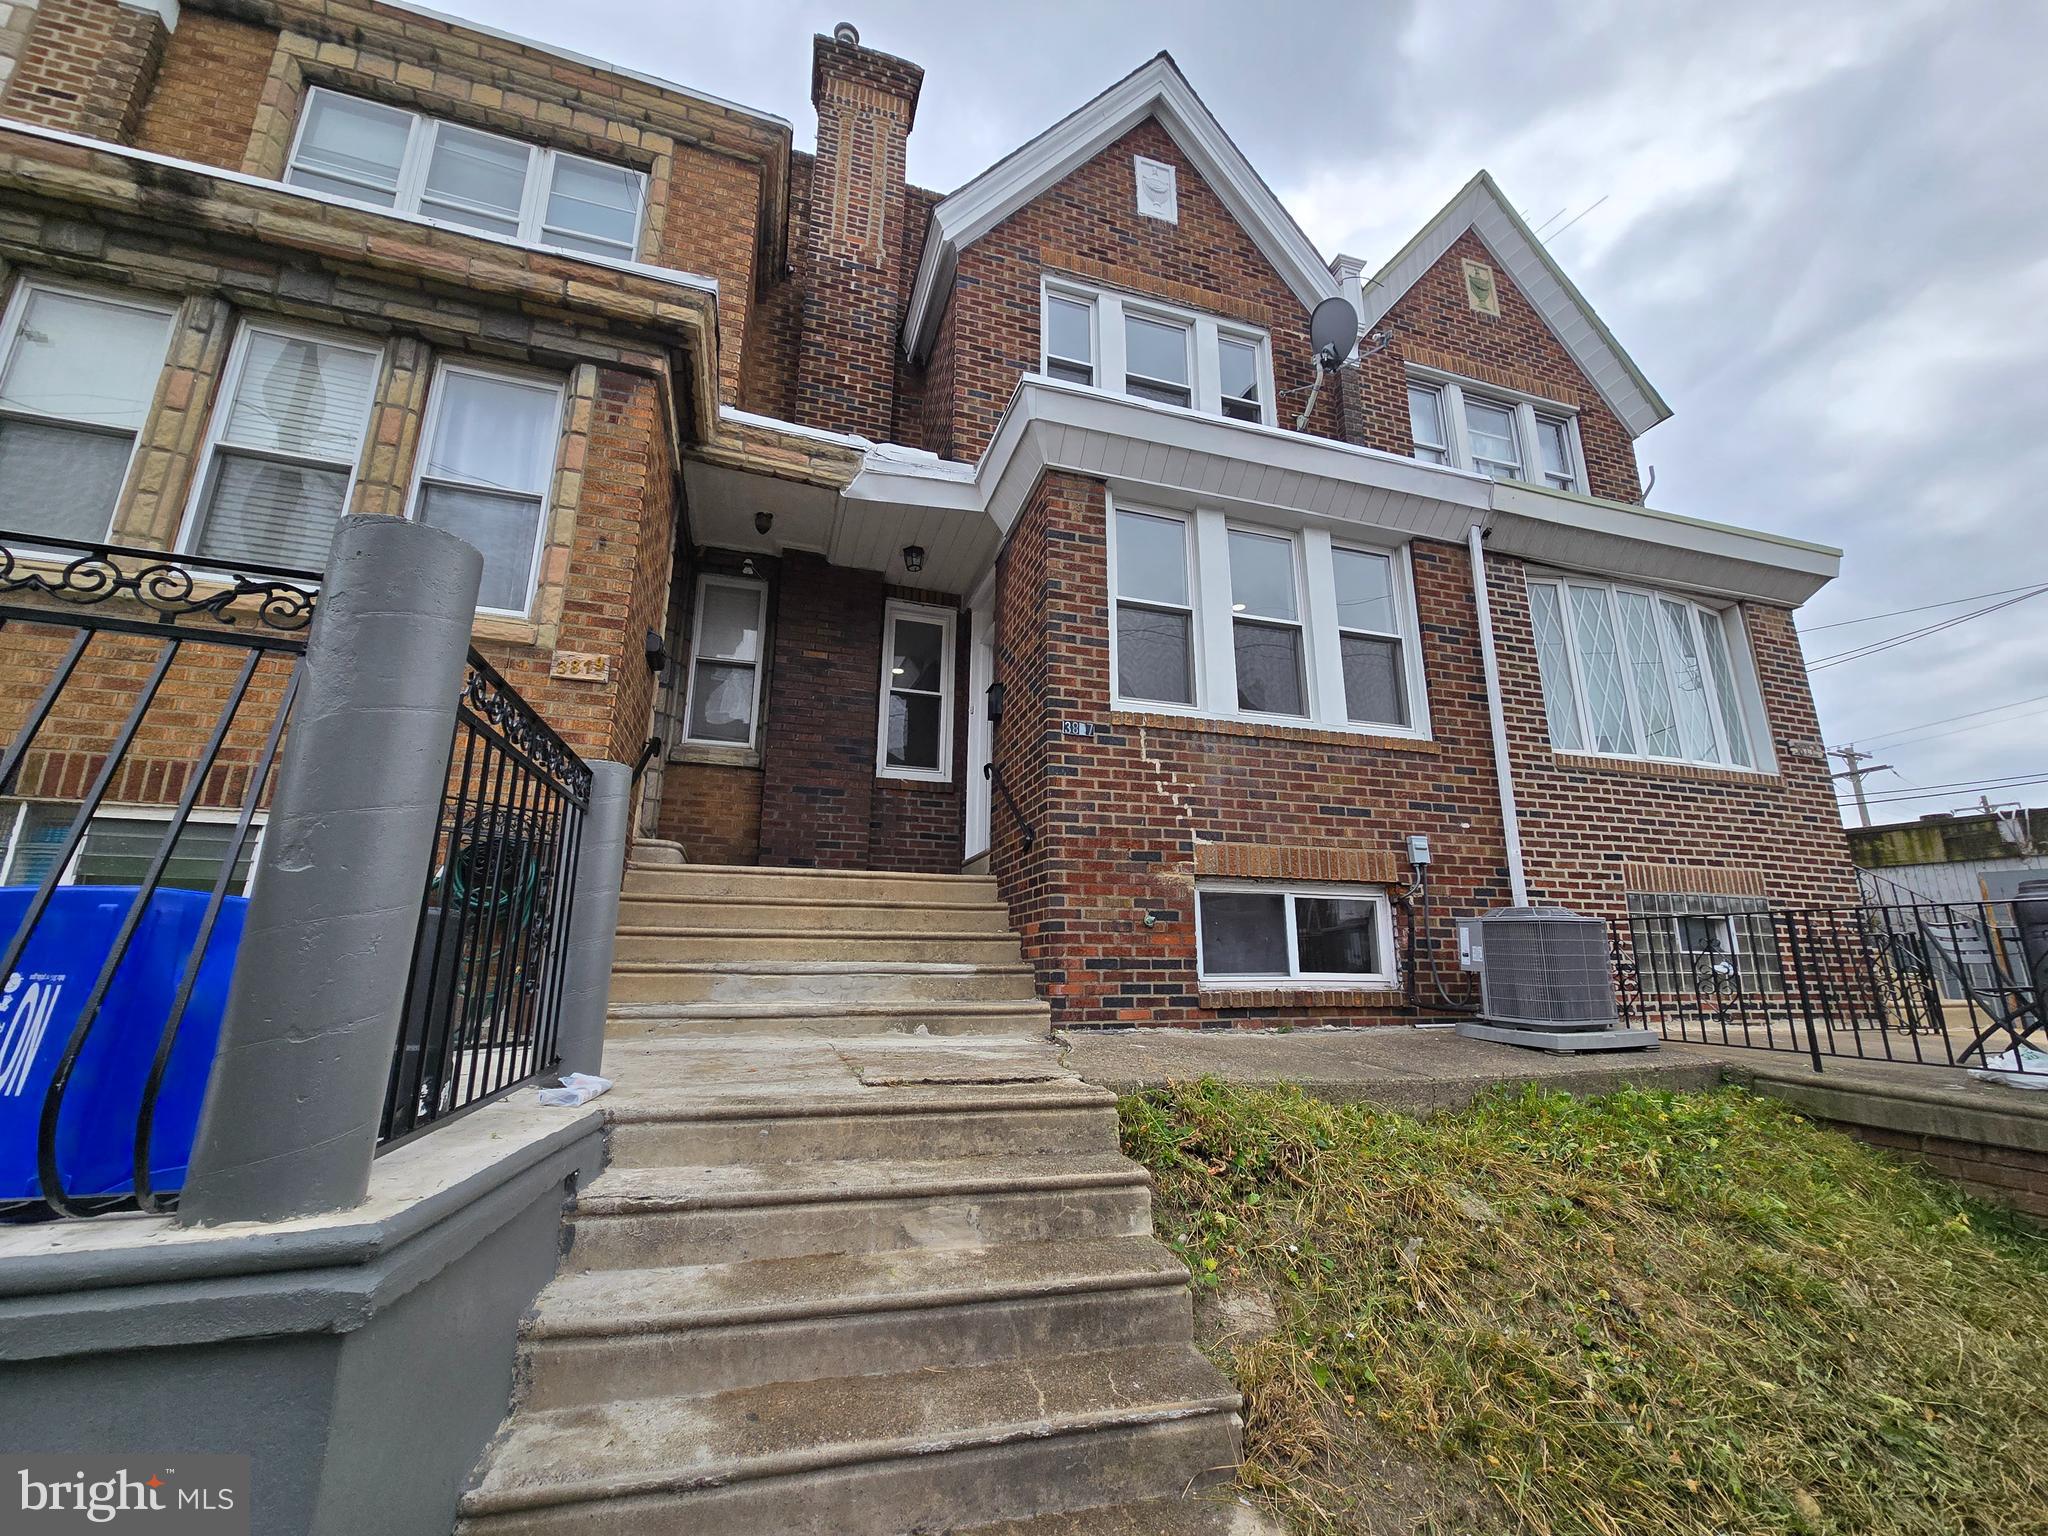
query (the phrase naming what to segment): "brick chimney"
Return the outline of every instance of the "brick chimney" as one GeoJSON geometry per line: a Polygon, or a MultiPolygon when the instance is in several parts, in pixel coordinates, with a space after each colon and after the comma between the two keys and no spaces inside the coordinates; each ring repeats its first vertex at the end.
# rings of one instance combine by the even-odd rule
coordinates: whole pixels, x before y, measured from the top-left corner
{"type": "Polygon", "coordinates": [[[0,95],[0,115],[94,138],[130,143],[151,89],[178,9],[174,0],[13,0],[0,27],[0,68],[4,68],[5,90],[0,95]]]}
{"type": "Polygon", "coordinates": [[[812,171],[802,352],[799,368],[797,418],[802,424],[888,440],[894,437],[894,398],[901,306],[913,275],[902,271],[904,221],[907,215],[906,148],[924,73],[918,65],[862,46],[855,28],[842,22],[830,36],[815,37],[812,97],[818,118],[816,160],[812,171]]]}

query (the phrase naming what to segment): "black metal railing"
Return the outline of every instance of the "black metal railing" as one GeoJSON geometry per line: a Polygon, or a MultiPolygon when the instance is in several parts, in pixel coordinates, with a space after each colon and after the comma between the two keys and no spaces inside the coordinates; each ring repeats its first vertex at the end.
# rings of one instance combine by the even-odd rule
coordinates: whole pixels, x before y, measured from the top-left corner
{"type": "Polygon", "coordinates": [[[2039,1074],[2038,1052],[2047,1044],[2042,981],[2012,938],[1979,905],[1905,901],[1842,907],[1797,908],[1746,902],[1709,910],[1696,901],[1683,913],[1633,914],[1610,933],[1619,1006],[1624,1023],[1655,1029],[1666,1040],[1797,1053],[1820,1072],[1827,1058],[2039,1074]]]}
{"type": "Polygon", "coordinates": [[[592,777],[590,769],[482,656],[471,650],[452,747],[443,817],[427,869],[402,1028],[395,1048],[379,1139],[384,1146],[553,1071],[559,1063],[557,1043],[577,866],[592,777]]]}
{"type": "Polygon", "coordinates": [[[313,573],[242,563],[207,564],[153,550],[0,532],[0,878],[0,1215],[86,1215],[127,1207],[159,1212],[173,1207],[198,1117],[239,940],[244,892],[293,701],[316,599],[313,573]]]}

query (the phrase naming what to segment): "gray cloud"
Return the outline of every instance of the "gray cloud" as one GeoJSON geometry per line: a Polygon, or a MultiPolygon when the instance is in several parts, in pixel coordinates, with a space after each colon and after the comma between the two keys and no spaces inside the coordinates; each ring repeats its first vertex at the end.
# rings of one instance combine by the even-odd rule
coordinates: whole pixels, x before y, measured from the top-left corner
{"type": "MultiPolygon", "coordinates": [[[[919,5],[902,0],[649,8],[597,0],[566,14],[537,0],[459,0],[467,14],[782,114],[809,146],[809,36],[850,17],[871,45],[915,59],[928,73],[910,160],[914,180],[942,189],[956,185],[1163,47],[1171,50],[1197,89],[1323,250],[1383,260],[1483,164],[1535,223],[1603,201],[1551,247],[1677,412],[1638,445],[1665,508],[1844,546],[1844,575],[1800,615],[1805,628],[2048,578],[2048,389],[2042,382],[2048,347],[2048,200],[2038,193],[2048,105],[2036,68],[2048,51],[2048,9],[2022,0],[1894,0],[1850,7],[1833,0],[1536,4],[1523,0],[1257,6],[1198,0],[1177,4],[919,5]]],[[[2048,691],[2048,598],[1815,677],[1829,741],[1874,739],[1923,722],[2048,691]]],[[[2048,715],[1901,744],[1881,791],[2048,768],[2048,715]]],[[[1945,616],[1940,612],[1810,633],[1809,657],[1827,655],[1945,616]]],[[[1971,799],[1942,792],[1885,808],[1905,817],[1971,799]]],[[[2048,804],[2048,784],[2016,793],[2048,804]]]]}

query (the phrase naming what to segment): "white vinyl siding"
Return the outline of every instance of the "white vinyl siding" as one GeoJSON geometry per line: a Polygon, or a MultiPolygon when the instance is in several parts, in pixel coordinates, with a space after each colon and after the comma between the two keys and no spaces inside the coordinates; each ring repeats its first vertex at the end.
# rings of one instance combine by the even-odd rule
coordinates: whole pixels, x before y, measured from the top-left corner
{"type": "Polygon", "coordinates": [[[229,357],[181,547],[191,554],[224,563],[257,562],[315,571],[324,567],[337,522],[345,511],[369,421],[380,361],[378,349],[271,326],[242,326],[229,357]]]}
{"type": "Polygon", "coordinates": [[[1196,888],[1198,975],[1205,984],[1258,986],[1287,985],[1391,986],[1396,980],[1391,905],[1384,890],[1374,886],[1293,886],[1243,881],[1205,881],[1196,888]]]}
{"type": "Polygon", "coordinates": [[[1577,420],[1568,408],[1496,388],[1422,372],[1410,377],[1407,388],[1413,458],[1470,470],[1498,479],[1522,481],[1577,493],[1586,492],[1577,420]]]}
{"type": "Polygon", "coordinates": [[[1336,544],[1327,529],[1260,526],[1206,507],[1191,513],[1118,505],[1110,513],[1111,655],[1114,703],[1122,707],[1425,739],[1429,736],[1427,703],[1408,551],[1336,544]]]}
{"type": "Polygon", "coordinates": [[[1048,277],[1041,284],[1040,372],[1051,379],[1100,387],[1115,393],[1253,423],[1273,424],[1273,389],[1269,339],[1263,331],[1157,301],[1048,277]]]}
{"type": "Polygon", "coordinates": [[[1761,716],[1760,698],[1728,636],[1738,617],[1678,595],[1570,578],[1540,578],[1528,582],[1534,639],[1551,743],[1556,750],[1745,768],[1758,766],[1753,721],[1761,716]]]}
{"type": "Polygon", "coordinates": [[[766,585],[757,579],[703,573],[698,577],[692,622],[691,659],[685,708],[685,741],[696,744],[752,749],[757,738],[765,647],[766,585]]]}
{"type": "Polygon", "coordinates": [[[883,777],[949,782],[952,776],[955,611],[949,609],[892,601],[886,604],[876,773],[883,777]]]}
{"type": "Polygon", "coordinates": [[[315,87],[309,93],[284,180],[307,189],[516,240],[627,260],[635,259],[647,180],[643,172],[315,87]]]}
{"type": "Polygon", "coordinates": [[[479,610],[526,615],[532,600],[562,422],[563,388],[559,381],[445,363],[437,368],[423,429],[411,505],[414,519],[446,530],[477,548],[485,556],[479,610]]]}
{"type": "Polygon", "coordinates": [[[100,541],[109,537],[120,493],[164,365],[173,318],[170,309],[26,280],[18,284],[0,327],[0,529],[84,541],[100,541]]]}

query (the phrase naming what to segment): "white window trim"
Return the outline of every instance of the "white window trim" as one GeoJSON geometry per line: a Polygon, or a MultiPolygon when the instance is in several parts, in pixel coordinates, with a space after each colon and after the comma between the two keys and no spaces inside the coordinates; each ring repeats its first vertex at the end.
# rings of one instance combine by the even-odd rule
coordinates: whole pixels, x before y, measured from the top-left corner
{"type": "MultiPolygon", "coordinates": [[[[158,377],[150,382],[142,420],[132,432],[130,453],[124,466],[114,508],[109,510],[108,525],[103,537],[111,539],[120,512],[120,491],[125,490],[143,439],[149,429],[155,395],[175,337],[177,307],[140,300],[124,292],[55,281],[24,275],[15,285],[0,321],[0,378],[4,378],[19,342],[29,300],[37,291],[159,315],[167,320],[164,357],[159,362],[158,377]]],[[[0,408],[0,416],[29,421],[42,421],[111,435],[123,429],[107,427],[102,423],[14,407],[0,408]]]]}
{"type": "Polygon", "coordinates": [[[953,776],[953,716],[957,703],[955,681],[956,611],[950,608],[891,599],[885,603],[877,726],[876,777],[932,783],[951,783],[953,776]],[[887,757],[894,626],[900,617],[938,624],[942,631],[940,702],[939,767],[927,769],[888,764],[887,757]]]}
{"type": "MultiPolygon", "coordinates": [[[[767,582],[757,578],[707,571],[699,573],[693,596],[690,643],[683,714],[683,741],[692,747],[725,750],[737,755],[754,752],[759,741],[764,673],[768,664],[767,607],[767,582]],[[761,654],[754,663],[754,683],[749,713],[749,731],[745,742],[690,736],[690,722],[694,717],[694,698],[698,664],[701,654],[702,631],[706,590],[714,585],[753,593],[757,606],[756,631],[760,638],[761,654]]],[[[728,658],[707,658],[730,665],[735,663],[728,658]]]]}
{"type": "Polygon", "coordinates": [[[1054,293],[1091,307],[1095,389],[1129,399],[1123,385],[1127,377],[1123,317],[1127,313],[1187,328],[1190,340],[1190,406],[1165,406],[1235,421],[1243,418],[1225,416],[1222,400],[1219,337],[1226,336],[1255,345],[1260,396],[1260,425],[1275,426],[1275,406],[1270,335],[1262,328],[1179,307],[1159,300],[1086,285],[1067,278],[1042,275],[1041,288],[1039,372],[1048,378],[1046,302],[1054,293]]]}
{"type": "Polygon", "coordinates": [[[1395,988],[1399,986],[1399,960],[1394,937],[1391,899],[1385,887],[1373,885],[1302,884],[1280,881],[1206,879],[1196,882],[1195,918],[1198,982],[1210,990],[1295,988],[1307,990],[1395,988]],[[1210,973],[1206,968],[1201,895],[1234,892],[1282,895],[1289,972],[1268,974],[1210,973]],[[1296,897],[1372,901],[1377,909],[1376,944],[1384,969],[1373,973],[1299,971],[1296,897]]]}
{"type": "Polygon", "coordinates": [[[1113,704],[1120,708],[1193,714],[1201,711],[1204,686],[1204,626],[1195,546],[1196,530],[1194,514],[1139,506],[1118,507],[1106,496],[1109,502],[1106,576],[1109,601],[1109,661],[1113,704]],[[1189,625],[1191,703],[1122,697],[1119,691],[1117,610],[1125,603],[1147,611],[1186,613],[1189,625]],[[1188,603],[1181,605],[1144,598],[1125,598],[1120,594],[1117,574],[1115,526],[1119,510],[1180,524],[1188,603]]]}
{"type": "Polygon", "coordinates": [[[1114,495],[1106,495],[1106,574],[1109,603],[1109,683],[1113,709],[1344,733],[1367,737],[1432,740],[1429,705],[1409,544],[1386,547],[1348,533],[1336,537],[1326,527],[1262,524],[1207,507],[1187,511],[1136,503],[1120,504],[1114,495]],[[1119,509],[1179,521],[1188,528],[1188,589],[1193,615],[1194,702],[1187,705],[1129,697],[1120,693],[1116,609],[1118,602],[1116,517],[1119,509]],[[1254,713],[1237,709],[1227,533],[1232,528],[1294,540],[1297,553],[1296,575],[1306,649],[1308,712],[1305,716],[1254,713]],[[1332,550],[1340,542],[1344,548],[1388,556],[1394,562],[1396,610],[1409,705],[1408,726],[1350,721],[1346,708],[1332,550]]]}
{"type": "MultiPolygon", "coordinates": [[[[311,108],[321,95],[360,102],[408,116],[411,121],[390,211],[445,228],[492,235],[526,245],[564,251],[580,256],[594,253],[548,240],[544,220],[556,162],[565,157],[634,174],[638,191],[631,242],[605,254],[615,260],[637,261],[646,220],[649,175],[645,170],[594,156],[565,151],[364,96],[317,86],[306,91],[282,178],[288,185],[290,173],[297,169],[303,138],[313,115],[311,108]],[[528,166],[515,232],[479,231],[475,226],[437,217],[421,205],[436,136],[443,126],[462,129],[526,150],[528,166]]],[[[345,179],[317,166],[306,169],[327,179],[345,179]]],[[[321,187],[301,189],[348,201],[352,201],[321,187]]],[[[605,246],[601,238],[571,232],[578,239],[605,246]]],[[[383,209],[381,202],[361,205],[383,209]]]]}
{"type": "MultiPolygon", "coordinates": [[[[1301,531],[1267,527],[1229,516],[1224,522],[1223,604],[1230,629],[1228,655],[1232,677],[1228,697],[1233,701],[1233,714],[1242,719],[1302,726],[1313,724],[1317,711],[1316,642],[1310,630],[1304,540],[1301,531]],[[1291,626],[1301,637],[1300,669],[1305,712],[1294,714],[1244,710],[1234,704],[1237,695],[1235,627],[1241,617],[1232,596],[1228,541],[1231,532],[1275,540],[1289,546],[1296,612],[1294,620],[1244,612],[1244,621],[1279,628],[1291,626]]],[[[1331,610],[1334,619],[1334,597],[1331,610]]]]}
{"type": "MultiPolygon", "coordinates": [[[[12,884],[13,865],[18,855],[27,812],[32,804],[50,804],[66,808],[75,820],[77,802],[20,800],[0,843],[0,885],[12,884]]],[[[240,890],[228,889],[227,895],[248,896],[254,885],[267,826],[267,812],[253,812],[250,825],[248,873],[240,890]]],[[[171,807],[102,804],[92,813],[94,822],[102,818],[169,822],[174,812],[171,807]]],[[[186,816],[187,823],[233,824],[241,818],[238,810],[194,807],[186,816]]],[[[86,844],[83,838],[56,881],[59,887],[76,885],[78,868],[86,844]]]]}
{"type": "MultiPolygon", "coordinates": [[[[1472,451],[1465,407],[1466,397],[1509,410],[1513,414],[1521,472],[1515,483],[1580,495],[1589,494],[1577,409],[1567,403],[1454,375],[1440,370],[1412,364],[1406,366],[1407,384],[1435,391],[1439,399],[1451,466],[1480,473],[1472,451]],[[1552,487],[1540,466],[1532,465],[1531,458],[1540,458],[1537,449],[1537,418],[1541,416],[1562,422],[1573,483],[1571,487],[1552,487]]],[[[1412,420],[1409,433],[1413,444],[1412,420]]]]}
{"type": "Polygon", "coordinates": [[[1566,657],[1569,664],[1581,747],[1551,747],[1568,755],[1647,763],[1691,766],[1742,774],[1772,775],[1778,769],[1746,627],[1739,604],[1724,606],[1679,591],[1543,569],[1530,569],[1526,582],[1557,587],[1566,657]],[[1623,645],[1617,594],[1628,593],[1648,598],[1653,606],[1654,628],[1667,678],[1676,674],[1663,622],[1654,605],[1668,599],[1694,610],[1695,633],[1705,642],[1698,612],[1715,612],[1723,622],[1738,707],[1742,712],[1752,763],[1735,763],[1728,754],[1727,728],[1704,648],[1701,657],[1719,760],[1603,750],[1597,746],[1567,586],[1602,590],[1607,596],[1609,620],[1616,636],[1631,733],[1639,746],[1647,741],[1633,667],[1623,645]]]}
{"type": "MultiPolygon", "coordinates": [[[[566,386],[561,375],[448,360],[436,364],[419,436],[416,442],[405,516],[416,520],[423,487],[428,480],[427,461],[445,399],[442,380],[449,375],[464,375],[550,392],[554,401],[553,426],[546,465],[542,475],[533,546],[529,558],[529,577],[524,601],[516,608],[496,608],[479,603],[477,613],[525,619],[531,614],[540,583],[542,562],[552,510],[552,495],[561,452],[566,386]]],[[[466,487],[499,494],[525,496],[527,492],[508,492],[505,487],[433,476],[435,484],[466,487]]]]}
{"type": "MultiPolygon", "coordinates": [[[[174,548],[181,553],[190,553],[202,520],[203,505],[217,453],[224,445],[228,451],[277,462],[309,463],[344,469],[346,476],[340,515],[347,515],[351,506],[364,446],[373,422],[377,390],[381,381],[384,348],[346,335],[302,326],[246,320],[237,326],[227,364],[215,389],[204,446],[196,462],[192,483],[174,548]],[[361,353],[374,358],[362,404],[363,431],[348,462],[277,454],[223,444],[222,439],[245,366],[252,336],[258,333],[361,353]]],[[[215,568],[225,569],[236,562],[228,561],[215,568]]]]}

